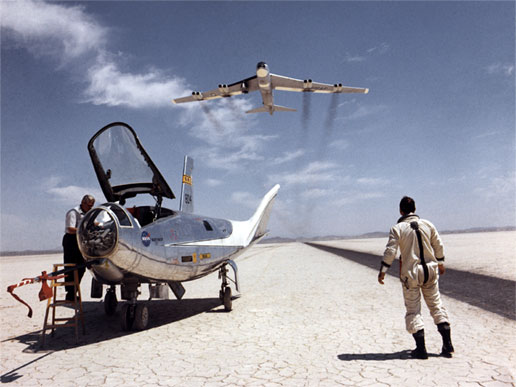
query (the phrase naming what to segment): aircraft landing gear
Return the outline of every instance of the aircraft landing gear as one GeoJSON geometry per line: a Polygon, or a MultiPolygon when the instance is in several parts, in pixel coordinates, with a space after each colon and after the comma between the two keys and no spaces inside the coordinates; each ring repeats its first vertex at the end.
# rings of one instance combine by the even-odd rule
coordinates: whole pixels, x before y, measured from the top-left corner
{"type": "Polygon", "coordinates": [[[121,319],[121,326],[124,331],[128,331],[132,329],[139,330],[143,330],[147,327],[149,320],[149,314],[148,309],[146,305],[141,303],[137,304],[135,299],[134,302],[129,302],[125,304],[122,308],[121,319]]]}
{"type": "Polygon", "coordinates": [[[117,307],[118,303],[115,290],[115,286],[113,284],[107,291],[104,300],[104,308],[106,315],[110,316],[115,314],[116,312],[117,307]]]}
{"type": "Polygon", "coordinates": [[[142,330],[146,329],[149,321],[149,314],[147,306],[143,303],[137,303],[137,298],[140,293],[138,290],[139,282],[136,281],[132,282],[127,282],[123,284],[121,290],[123,299],[128,301],[123,305],[121,313],[121,328],[126,331],[133,329],[138,330],[142,330]]]}
{"type": "Polygon", "coordinates": [[[227,274],[228,270],[224,264],[220,269],[219,274],[219,278],[222,279],[221,289],[219,292],[219,298],[221,302],[224,306],[224,310],[228,312],[232,310],[232,292],[229,286],[228,278],[227,274]]]}

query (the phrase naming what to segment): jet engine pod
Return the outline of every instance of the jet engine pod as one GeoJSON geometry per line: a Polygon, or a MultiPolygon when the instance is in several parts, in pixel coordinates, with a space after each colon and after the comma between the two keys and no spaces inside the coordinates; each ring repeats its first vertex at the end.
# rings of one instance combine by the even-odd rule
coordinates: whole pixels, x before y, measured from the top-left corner
{"type": "Polygon", "coordinates": [[[203,96],[201,92],[195,91],[193,93],[192,91],[192,96],[197,99],[200,100],[204,99],[203,98],[203,96]]]}
{"type": "Polygon", "coordinates": [[[219,91],[223,94],[227,94],[229,93],[229,89],[228,85],[224,84],[220,84],[218,85],[219,91]]]}
{"type": "Polygon", "coordinates": [[[77,231],[79,248],[84,256],[93,258],[104,257],[108,256],[114,251],[118,241],[118,231],[117,224],[111,212],[103,208],[96,208],[88,213],[81,222],[77,231]]]}
{"type": "Polygon", "coordinates": [[[312,80],[310,79],[306,80],[303,81],[304,85],[304,88],[307,89],[311,89],[313,85],[312,80]]]}

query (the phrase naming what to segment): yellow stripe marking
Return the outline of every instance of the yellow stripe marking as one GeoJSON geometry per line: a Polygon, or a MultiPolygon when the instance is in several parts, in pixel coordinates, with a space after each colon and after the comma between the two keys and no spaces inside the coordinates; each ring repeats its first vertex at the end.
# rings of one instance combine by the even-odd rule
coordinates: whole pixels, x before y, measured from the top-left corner
{"type": "Polygon", "coordinates": [[[182,180],[184,184],[192,185],[192,177],[188,175],[183,175],[183,176],[182,180]]]}

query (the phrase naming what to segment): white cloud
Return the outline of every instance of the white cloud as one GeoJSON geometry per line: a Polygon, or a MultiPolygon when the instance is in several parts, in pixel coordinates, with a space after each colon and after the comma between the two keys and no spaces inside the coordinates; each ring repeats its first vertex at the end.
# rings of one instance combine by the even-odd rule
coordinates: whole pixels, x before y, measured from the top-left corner
{"type": "Polygon", "coordinates": [[[278,135],[266,135],[250,133],[251,129],[255,126],[255,118],[248,116],[244,116],[244,112],[252,107],[247,99],[224,100],[204,102],[199,106],[185,110],[181,120],[181,125],[189,128],[189,134],[207,145],[198,147],[191,151],[192,154],[201,156],[204,163],[211,167],[231,171],[239,170],[248,167],[250,162],[263,162],[264,158],[262,151],[266,143],[276,138],[278,135]]]}
{"type": "Polygon", "coordinates": [[[383,42],[377,46],[375,46],[366,50],[368,54],[376,54],[381,55],[385,53],[390,49],[390,45],[385,42],[383,42]]]}
{"type": "Polygon", "coordinates": [[[82,75],[88,84],[84,92],[86,101],[97,105],[118,106],[126,106],[131,108],[172,107],[172,97],[187,94],[189,91],[185,81],[179,77],[169,76],[156,68],[140,73],[123,72],[115,59],[122,57],[111,54],[107,49],[108,29],[98,23],[86,13],[84,7],[66,5],[28,0],[2,2],[2,12],[1,25],[2,29],[36,55],[49,56],[67,65],[64,67],[77,72],[86,65],[90,67],[82,75]]]}
{"type": "Polygon", "coordinates": [[[50,195],[52,199],[71,205],[78,205],[84,195],[89,194],[93,195],[98,203],[105,200],[103,193],[100,189],[73,185],[60,185],[62,178],[55,176],[51,176],[41,184],[43,191],[50,195]]]}
{"type": "Polygon", "coordinates": [[[340,140],[336,140],[329,144],[330,147],[335,148],[339,150],[344,150],[348,148],[349,147],[349,143],[347,140],[339,139],[340,140]]]}
{"type": "Polygon", "coordinates": [[[205,180],[205,184],[210,187],[216,187],[222,185],[223,182],[221,180],[209,178],[205,180]]]}
{"type": "Polygon", "coordinates": [[[387,42],[383,42],[378,45],[365,50],[364,54],[354,54],[346,53],[344,60],[344,62],[351,63],[358,63],[363,62],[374,56],[382,55],[389,51],[390,46],[387,42]]]}
{"type": "Polygon", "coordinates": [[[344,193],[340,194],[341,198],[335,201],[334,204],[336,207],[340,207],[348,205],[354,203],[366,200],[375,199],[385,197],[385,194],[381,192],[353,192],[351,193],[344,193]]]}
{"type": "Polygon", "coordinates": [[[476,194],[489,199],[497,198],[500,201],[508,197],[514,204],[514,200],[516,189],[516,177],[513,172],[513,174],[509,176],[499,176],[491,177],[481,186],[477,187],[474,191],[476,194]]]}
{"type": "Polygon", "coordinates": [[[283,153],[283,155],[272,160],[270,164],[276,165],[280,165],[299,158],[306,154],[305,150],[299,150],[291,152],[288,151],[283,153]]]}
{"type": "Polygon", "coordinates": [[[94,52],[105,43],[107,29],[101,26],[92,18],[84,12],[84,7],[76,6],[68,6],[29,0],[22,0],[18,1],[2,1],[1,7],[2,11],[1,27],[12,33],[15,38],[22,41],[31,51],[41,55],[47,54],[54,55],[60,55],[63,60],[75,58],[88,52],[94,52]]]}
{"type": "Polygon", "coordinates": [[[300,184],[313,186],[314,184],[331,181],[342,180],[342,177],[338,176],[337,165],[330,162],[316,161],[309,164],[305,167],[297,171],[280,174],[270,175],[268,178],[270,183],[280,183],[287,186],[300,184]]]}
{"type": "Polygon", "coordinates": [[[373,115],[381,113],[386,111],[387,107],[384,105],[380,105],[368,106],[360,105],[354,112],[343,118],[349,120],[359,119],[373,115]]]}
{"type": "Polygon", "coordinates": [[[383,178],[358,178],[356,182],[362,185],[366,185],[370,186],[375,185],[386,185],[390,183],[391,182],[387,179],[383,178]]]}
{"type": "Polygon", "coordinates": [[[237,204],[243,205],[248,208],[255,209],[256,209],[260,202],[260,198],[259,198],[252,194],[248,192],[236,191],[231,194],[231,201],[236,203],[237,204]]]}
{"type": "Polygon", "coordinates": [[[88,101],[96,105],[100,105],[117,106],[122,105],[134,108],[157,107],[172,107],[172,96],[187,94],[187,88],[186,83],[183,79],[175,77],[170,78],[164,75],[161,71],[154,69],[142,74],[123,73],[119,68],[117,64],[109,60],[105,62],[99,58],[98,63],[89,69],[88,74],[89,85],[85,92],[88,101]]]}
{"type": "Polygon", "coordinates": [[[305,199],[315,199],[328,196],[335,193],[334,192],[333,190],[332,190],[320,188],[312,188],[307,190],[302,193],[302,197],[305,199]]]}
{"type": "Polygon", "coordinates": [[[362,62],[366,60],[366,58],[365,56],[357,55],[352,55],[348,53],[347,53],[345,58],[344,61],[350,63],[362,62]]]}
{"type": "Polygon", "coordinates": [[[487,131],[473,137],[475,139],[482,139],[484,138],[496,136],[500,134],[501,132],[497,130],[493,130],[491,131],[487,131]]]}
{"type": "Polygon", "coordinates": [[[511,77],[514,72],[514,64],[508,64],[497,63],[489,65],[486,69],[487,73],[491,75],[503,75],[509,77],[510,75],[511,77]]]}

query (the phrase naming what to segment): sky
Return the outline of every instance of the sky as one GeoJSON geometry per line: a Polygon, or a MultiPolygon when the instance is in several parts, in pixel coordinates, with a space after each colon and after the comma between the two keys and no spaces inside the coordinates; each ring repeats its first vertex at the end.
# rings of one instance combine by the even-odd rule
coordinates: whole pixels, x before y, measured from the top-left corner
{"type": "MultiPolygon", "coordinates": [[[[193,178],[195,214],[242,221],[251,217],[264,194],[277,183],[281,185],[269,224],[270,236],[295,238],[328,235],[352,236],[375,231],[388,231],[399,217],[398,206],[402,195],[414,197],[418,214],[443,230],[516,225],[515,190],[515,1],[380,1],[284,2],[110,1],[58,2],[1,0],[0,5],[1,37],[1,229],[0,250],[54,249],[61,245],[66,210],[78,205],[84,193],[94,194],[98,204],[105,202],[87,151],[87,142],[99,129],[113,121],[125,122],[135,129],[144,147],[178,197],[185,153],[195,159],[193,178]],[[227,99],[174,105],[172,99],[235,82],[254,75],[257,62],[266,61],[272,73],[327,83],[370,88],[369,94],[315,94],[275,91],[275,104],[296,108],[298,112],[277,112],[273,115],[243,113],[262,104],[259,92],[227,99]]],[[[166,199],[163,206],[178,210],[179,201],[166,199]]],[[[152,197],[138,199],[138,204],[154,204],[152,197]]]]}

